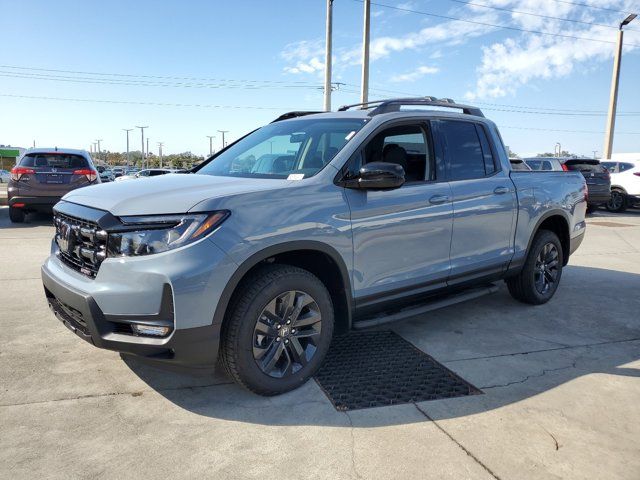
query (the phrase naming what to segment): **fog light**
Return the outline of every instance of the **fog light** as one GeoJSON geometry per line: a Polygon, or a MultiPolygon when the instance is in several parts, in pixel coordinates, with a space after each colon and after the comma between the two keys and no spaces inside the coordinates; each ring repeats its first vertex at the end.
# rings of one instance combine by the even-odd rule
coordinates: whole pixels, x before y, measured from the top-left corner
{"type": "Polygon", "coordinates": [[[143,335],[163,337],[167,335],[170,331],[170,327],[162,326],[156,326],[136,324],[132,324],[131,326],[134,334],[139,335],[143,335]]]}

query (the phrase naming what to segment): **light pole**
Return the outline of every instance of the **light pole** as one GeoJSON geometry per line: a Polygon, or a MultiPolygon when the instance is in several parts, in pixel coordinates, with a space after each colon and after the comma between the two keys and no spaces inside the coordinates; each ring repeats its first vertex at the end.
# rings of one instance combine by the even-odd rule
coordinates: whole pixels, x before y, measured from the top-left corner
{"type": "Polygon", "coordinates": [[[141,161],[143,168],[144,166],[144,162],[145,158],[144,151],[144,129],[149,127],[147,126],[136,126],[137,129],[138,127],[141,131],[141,152],[142,156],[141,161]]]}
{"type": "Polygon", "coordinates": [[[215,136],[210,136],[208,135],[206,136],[209,140],[209,150],[210,157],[213,153],[213,139],[215,139],[215,136]]]}
{"type": "Polygon", "coordinates": [[[130,159],[129,139],[129,132],[133,130],[134,129],[123,129],[126,133],[126,166],[127,170],[129,169],[130,159]]]}
{"type": "Polygon", "coordinates": [[[159,148],[159,154],[160,168],[163,168],[163,160],[162,147],[164,143],[162,142],[158,142],[157,144],[159,148]]]}
{"type": "Polygon", "coordinates": [[[561,155],[561,144],[558,142],[555,144],[554,151],[556,157],[560,157],[561,155]]]}
{"type": "Polygon", "coordinates": [[[100,142],[103,140],[101,139],[96,139],[97,146],[98,150],[98,158],[103,161],[105,160],[101,158],[101,153],[100,142]]]}
{"type": "Polygon", "coordinates": [[[324,101],[324,111],[331,111],[331,87],[332,65],[332,8],[333,0],[327,0],[326,27],[325,65],[324,101]]]}
{"type": "Polygon", "coordinates": [[[228,133],[229,131],[222,130],[218,130],[219,134],[220,132],[222,136],[222,148],[224,149],[226,145],[225,144],[225,133],[228,133]]]}
{"type": "Polygon", "coordinates": [[[364,103],[368,102],[369,76],[369,54],[370,32],[370,0],[364,0],[364,15],[363,38],[363,48],[362,69],[361,92],[361,102],[364,103]]]}
{"type": "Polygon", "coordinates": [[[147,137],[146,140],[146,152],[147,156],[145,164],[145,168],[149,168],[148,162],[149,152],[150,152],[149,147],[149,137],[147,137]]]}
{"type": "Polygon", "coordinates": [[[612,151],[616,112],[620,71],[623,42],[623,27],[627,25],[637,17],[637,14],[631,14],[620,23],[617,39],[617,45],[614,60],[612,80],[606,130],[605,137],[603,159],[610,159],[612,151]]]}

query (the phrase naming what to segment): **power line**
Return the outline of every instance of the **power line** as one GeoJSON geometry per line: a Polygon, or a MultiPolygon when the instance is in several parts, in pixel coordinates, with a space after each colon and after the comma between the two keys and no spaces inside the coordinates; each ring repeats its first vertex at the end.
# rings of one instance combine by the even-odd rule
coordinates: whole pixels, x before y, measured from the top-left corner
{"type": "Polygon", "coordinates": [[[558,3],[568,4],[571,5],[584,7],[594,9],[613,12],[625,14],[629,14],[633,12],[631,12],[604,7],[597,6],[589,4],[564,0],[552,0],[558,3]]]}
{"type": "Polygon", "coordinates": [[[19,95],[9,94],[0,94],[1,97],[28,99],[43,100],[65,101],[74,102],[94,103],[117,104],[146,105],[151,106],[191,107],[221,109],[235,109],[270,110],[295,110],[295,108],[277,107],[244,106],[226,105],[202,104],[167,103],[155,102],[128,101],[120,100],[88,99],[78,98],[39,96],[19,95]]]}
{"type": "Polygon", "coordinates": [[[41,80],[89,84],[116,85],[127,86],[158,87],[187,88],[202,88],[217,89],[221,88],[259,90],[269,88],[293,88],[316,89],[318,85],[274,84],[270,84],[260,85],[228,83],[224,84],[203,83],[165,82],[157,82],[134,80],[122,80],[84,77],[75,77],[55,75],[30,73],[18,73],[3,71],[0,70],[0,77],[41,80]]]}
{"type": "MultiPolygon", "coordinates": [[[[503,125],[498,126],[502,129],[516,129],[525,130],[544,131],[560,133],[569,133],[592,134],[604,134],[604,131],[575,130],[555,129],[536,128],[528,127],[513,126],[503,125]]],[[[640,135],[640,132],[622,132],[616,131],[616,134],[635,135],[640,135]]]]}
{"type": "Polygon", "coordinates": [[[123,73],[84,71],[55,69],[32,67],[19,66],[15,65],[0,65],[0,68],[7,68],[21,70],[26,70],[46,72],[67,73],[89,75],[122,77],[175,80],[194,80],[214,82],[227,82],[250,83],[289,84],[308,84],[317,86],[316,82],[302,81],[290,81],[268,80],[232,79],[224,79],[203,77],[183,76],[173,76],[147,75],[123,73]]]}
{"type": "MultiPolygon", "coordinates": [[[[437,14],[401,7],[372,2],[371,4],[379,7],[423,15],[431,17],[454,21],[508,30],[556,37],[577,40],[581,40],[601,43],[614,44],[617,42],[607,40],[576,36],[572,35],[535,30],[531,30],[512,26],[488,23],[444,15],[437,14]]],[[[638,44],[626,44],[627,46],[640,47],[638,44]]],[[[363,0],[352,0],[361,4],[363,0]]]]}
{"type": "MultiPolygon", "coordinates": [[[[574,19],[565,18],[547,15],[539,14],[501,7],[477,3],[471,1],[461,0],[448,0],[455,3],[457,3],[477,7],[506,12],[546,19],[581,24],[583,25],[596,26],[614,29],[618,29],[618,25],[612,25],[590,22],[574,19]]],[[[625,30],[631,30],[630,28],[625,30]]]]}

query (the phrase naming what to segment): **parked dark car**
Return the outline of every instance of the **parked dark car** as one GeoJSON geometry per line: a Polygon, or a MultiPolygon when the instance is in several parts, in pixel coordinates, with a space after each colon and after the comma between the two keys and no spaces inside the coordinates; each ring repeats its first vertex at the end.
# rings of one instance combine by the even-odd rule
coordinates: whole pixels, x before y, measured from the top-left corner
{"type": "Polygon", "coordinates": [[[597,159],[581,158],[563,160],[562,164],[567,167],[567,171],[579,171],[584,177],[586,181],[588,189],[588,203],[587,212],[592,212],[597,207],[606,205],[609,201],[611,197],[611,181],[609,172],[597,159]]]}
{"type": "Polygon", "coordinates": [[[105,166],[100,165],[96,167],[100,177],[101,182],[103,183],[110,182],[115,180],[115,176],[113,172],[109,167],[105,167],[105,166]]]}
{"type": "Polygon", "coordinates": [[[49,211],[59,201],[61,197],[72,190],[89,185],[100,183],[99,175],[88,152],[79,150],[53,148],[49,149],[38,148],[26,151],[11,172],[8,188],[9,215],[12,222],[19,223],[24,221],[26,213],[37,211],[49,211]]]}

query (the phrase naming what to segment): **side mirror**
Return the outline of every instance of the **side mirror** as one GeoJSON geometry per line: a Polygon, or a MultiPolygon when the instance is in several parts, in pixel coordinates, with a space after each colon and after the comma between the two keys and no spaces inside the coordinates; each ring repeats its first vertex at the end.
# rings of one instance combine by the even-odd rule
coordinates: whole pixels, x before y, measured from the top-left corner
{"type": "Polygon", "coordinates": [[[401,187],[405,182],[405,172],[403,167],[395,163],[379,162],[372,162],[362,166],[359,172],[359,176],[354,183],[353,187],[363,189],[393,189],[401,187]]]}

